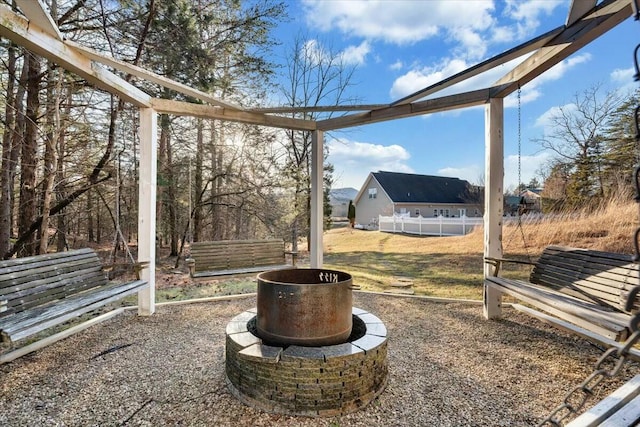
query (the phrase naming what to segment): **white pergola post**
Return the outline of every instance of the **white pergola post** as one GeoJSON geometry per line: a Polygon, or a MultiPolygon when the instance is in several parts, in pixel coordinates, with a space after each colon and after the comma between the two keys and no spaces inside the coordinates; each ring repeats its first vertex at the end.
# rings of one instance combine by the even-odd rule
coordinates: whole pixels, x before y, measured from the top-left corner
{"type": "Polygon", "coordinates": [[[155,311],[155,290],[156,208],[157,158],[157,112],[151,108],[140,108],[140,127],[139,131],[140,141],[140,149],[138,214],[138,262],[148,263],[141,272],[141,279],[146,280],[150,286],[138,292],[138,314],[143,315],[152,315],[155,311]]]}
{"type": "MultiPolygon", "coordinates": [[[[503,188],[504,174],[504,142],[503,129],[504,125],[503,104],[503,98],[491,98],[485,108],[485,201],[484,224],[484,257],[502,258],[503,188]]],[[[484,286],[484,316],[488,319],[493,319],[501,317],[501,292],[484,286]]],[[[485,263],[484,270],[485,277],[491,274],[492,266],[485,263]]]]}
{"type": "Polygon", "coordinates": [[[311,161],[311,202],[310,223],[311,231],[310,236],[311,240],[310,245],[310,268],[322,268],[323,264],[323,218],[324,214],[323,191],[323,182],[324,160],[323,144],[324,132],[315,130],[312,136],[311,161]]]}

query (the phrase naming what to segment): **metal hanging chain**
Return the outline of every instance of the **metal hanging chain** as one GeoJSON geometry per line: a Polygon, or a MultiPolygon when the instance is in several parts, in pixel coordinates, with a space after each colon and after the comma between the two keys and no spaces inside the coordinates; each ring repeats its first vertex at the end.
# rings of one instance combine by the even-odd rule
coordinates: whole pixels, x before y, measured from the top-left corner
{"type": "Polygon", "coordinates": [[[518,85],[517,97],[518,113],[517,117],[518,121],[518,189],[522,188],[521,171],[521,163],[522,145],[521,141],[522,137],[521,128],[521,88],[519,84],[518,85]]]}
{"type": "MultiPolygon", "coordinates": [[[[517,118],[518,122],[518,190],[521,190],[522,186],[521,170],[522,146],[522,117],[521,110],[522,112],[521,103],[521,88],[519,83],[518,86],[517,96],[518,106],[518,114],[517,118]]],[[[531,262],[531,256],[528,249],[527,242],[523,227],[522,220],[522,216],[520,210],[518,213],[518,227],[522,238],[523,246],[527,255],[527,259],[531,262]]],[[[524,201],[524,205],[526,208],[526,198],[524,201]]],[[[522,195],[521,200],[525,197],[522,195]]],[[[523,208],[523,214],[524,212],[524,206],[523,208]]],[[[520,199],[519,202],[520,205],[520,199]]]]}
{"type": "MultiPolygon", "coordinates": [[[[621,347],[612,347],[605,351],[596,364],[594,370],[583,382],[567,393],[562,403],[557,407],[543,420],[537,426],[563,426],[562,422],[572,415],[580,412],[590,397],[594,395],[594,390],[605,379],[613,377],[618,374],[625,364],[628,359],[629,353],[631,349],[640,339],[640,332],[636,329],[628,339],[624,343],[621,347]]],[[[636,328],[640,315],[636,314],[635,319],[636,328]]]]}
{"type": "MultiPolygon", "coordinates": [[[[620,347],[613,347],[604,352],[597,362],[593,372],[579,385],[567,393],[562,403],[551,412],[538,426],[550,425],[555,426],[561,426],[563,421],[572,415],[580,412],[590,397],[594,395],[594,388],[601,384],[604,379],[610,378],[618,374],[628,360],[629,352],[640,340],[640,309],[630,319],[629,328],[632,333],[620,347]]],[[[634,110],[634,120],[636,132],[635,138],[636,144],[636,160],[638,164],[633,173],[633,180],[636,193],[634,199],[638,204],[640,217],[640,135],[639,119],[640,105],[634,110]]],[[[640,292],[640,283],[630,291],[625,304],[625,311],[631,311],[634,307],[634,303],[640,292]]],[[[636,230],[633,238],[635,253],[633,257],[634,264],[640,263],[640,225],[636,230]]],[[[640,80],[640,72],[637,55],[640,48],[640,43],[634,50],[634,62],[636,73],[634,77],[635,82],[640,80]]],[[[639,21],[640,15],[637,0],[633,0],[635,19],[639,21]]]]}

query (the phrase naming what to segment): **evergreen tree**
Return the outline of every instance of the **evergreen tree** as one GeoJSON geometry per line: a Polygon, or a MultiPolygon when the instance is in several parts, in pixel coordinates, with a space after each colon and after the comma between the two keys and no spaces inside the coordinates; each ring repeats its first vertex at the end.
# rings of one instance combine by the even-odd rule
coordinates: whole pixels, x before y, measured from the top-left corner
{"type": "Polygon", "coordinates": [[[604,180],[607,192],[610,195],[627,193],[632,189],[633,173],[634,168],[638,162],[638,147],[636,146],[635,109],[640,102],[640,90],[636,90],[612,113],[610,124],[606,130],[604,138],[605,149],[603,167],[604,180]]]}

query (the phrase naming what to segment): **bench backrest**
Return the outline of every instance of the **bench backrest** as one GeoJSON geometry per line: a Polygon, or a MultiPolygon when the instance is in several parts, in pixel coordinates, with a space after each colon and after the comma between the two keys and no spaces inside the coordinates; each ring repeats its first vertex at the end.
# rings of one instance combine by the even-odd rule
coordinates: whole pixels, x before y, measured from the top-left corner
{"type": "Polygon", "coordinates": [[[65,297],[65,296],[106,284],[108,279],[102,270],[101,262],[95,251],[88,249],[80,249],[64,252],[47,254],[0,261],[0,301],[6,301],[6,311],[0,312],[1,317],[65,297]]]}
{"type": "MultiPolygon", "coordinates": [[[[533,268],[530,278],[530,282],[551,288],[586,301],[597,303],[604,306],[608,306],[620,311],[625,311],[624,307],[630,290],[639,284],[638,265],[633,262],[630,255],[558,246],[550,246],[545,249],[533,268]]],[[[633,310],[639,309],[637,298],[633,310]]]]}
{"type": "Polygon", "coordinates": [[[195,242],[191,244],[191,258],[195,260],[195,271],[208,271],[232,269],[247,267],[254,267],[284,264],[286,263],[284,246],[284,241],[280,239],[270,239],[266,240],[234,240],[199,242],[195,242]]]}

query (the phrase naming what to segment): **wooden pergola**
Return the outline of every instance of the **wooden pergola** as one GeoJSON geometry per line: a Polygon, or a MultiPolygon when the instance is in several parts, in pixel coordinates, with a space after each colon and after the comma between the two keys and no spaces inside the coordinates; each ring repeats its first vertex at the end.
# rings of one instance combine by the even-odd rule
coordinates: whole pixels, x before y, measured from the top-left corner
{"type": "MultiPolygon", "coordinates": [[[[321,268],[323,263],[323,132],[485,104],[485,182],[484,257],[502,257],[502,233],[504,154],[504,98],[636,13],[634,0],[603,0],[572,0],[566,23],[550,31],[443,80],[392,103],[362,106],[339,106],[295,109],[279,108],[245,109],[141,68],[107,56],[64,38],[53,20],[39,0],[15,0],[25,17],[0,4],[0,35],[55,63],[100,88],[139,108],[140,120],[140,143],[138,243],[138,258],[149,265],[142,272],[142,278],[151,285],[138,294],[138,312],[142,315],[149,315],[155,312],[155,267],[157,140],[157,114],[167,114],[198,117],[312,132],[311,227],[311,244],[310,263],[312,268],[321,268]],[[490,87],[447,96],[431,97],[441,91],[524,55],[530,55],[510,70],[490,87]],[[107,69],[112,68],[200,100],[204,104],[198,104],[154,98],[107,69]],[[299,112],[304,110],[354,112],[340,117],[317,121],[281,117],[277,114],[299,112]]],[[[484,313],[487,318],[500,317],[499,295],[489,289],[484,296],[484,313]]],[[[490,274],[489,267],[485,267],[485,275],[490,274]]]]}

